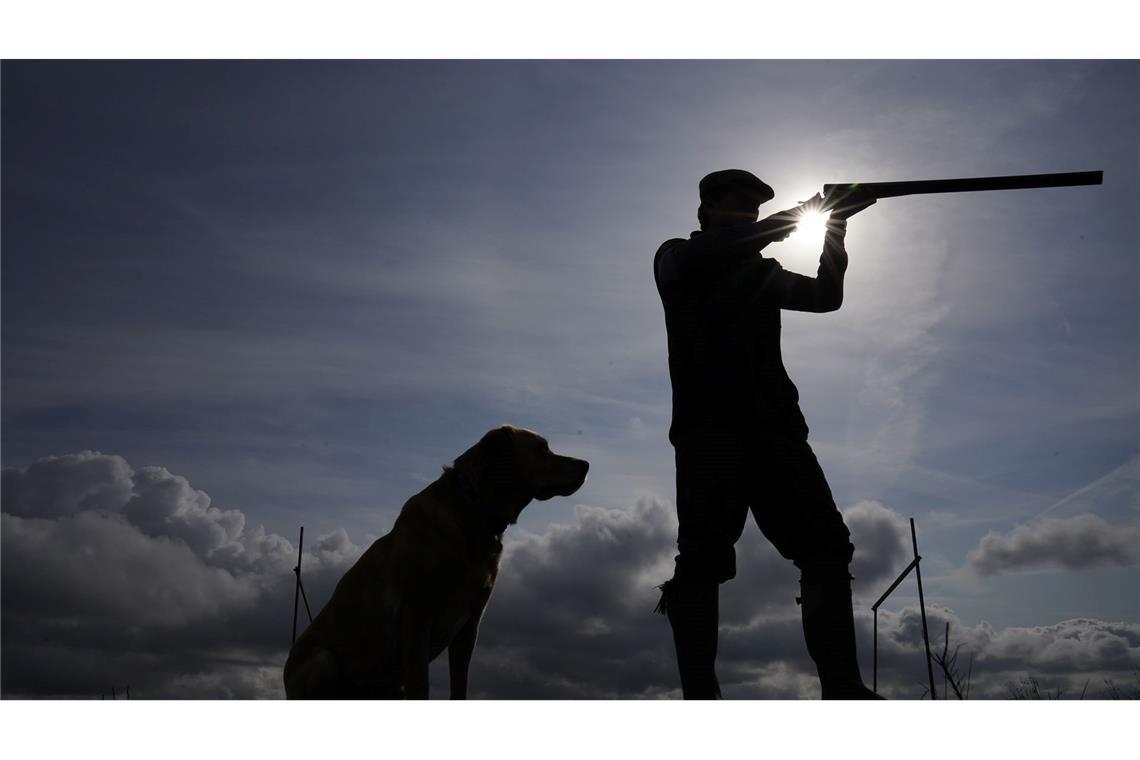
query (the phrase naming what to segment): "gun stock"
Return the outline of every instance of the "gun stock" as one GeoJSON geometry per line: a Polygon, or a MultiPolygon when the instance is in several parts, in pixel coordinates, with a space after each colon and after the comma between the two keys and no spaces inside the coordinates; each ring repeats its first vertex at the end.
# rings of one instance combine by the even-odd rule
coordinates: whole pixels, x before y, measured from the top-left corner
{"type": "Polygon", "coordinates": [[[841,195],[846,191],[856,189],[871,193],[876,198],[900,197],[908,195],[1021,189],[1094,185],[1100,185],[1103,181],[1103,171],[1079,172],[968,178],[868,183],[837,183],[824,185],[824,198],[841,195]]]}

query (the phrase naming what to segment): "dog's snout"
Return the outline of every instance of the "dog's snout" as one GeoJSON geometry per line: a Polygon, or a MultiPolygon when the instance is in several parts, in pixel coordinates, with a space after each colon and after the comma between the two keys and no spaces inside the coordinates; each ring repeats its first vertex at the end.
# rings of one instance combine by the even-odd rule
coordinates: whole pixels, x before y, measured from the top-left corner
{"type": "Polygon", "coordinates": [[[575,489],[580,488],[585,483],[590,466],[588,461],[577,459],[574,462],[576,472],[575,475],[576,484],[575,489]]]}
{"type": "Polygon", "coordinates": [[[546,486],[540,488],[536,497],[540,500],[546,500],[553,495],[568,496],[574,493],[584,484],[590,466],[587,461],[572,457],[557,455],[556,460],[556,466],[550,473],[551,479],[546,486]]]}
{"type": "Polygon", "coordinates": [[[589,462],[585,460],[574,458],[569,458],[571,465],[571,472],[579,487],[585,482],[590,466],[589,462]]]}

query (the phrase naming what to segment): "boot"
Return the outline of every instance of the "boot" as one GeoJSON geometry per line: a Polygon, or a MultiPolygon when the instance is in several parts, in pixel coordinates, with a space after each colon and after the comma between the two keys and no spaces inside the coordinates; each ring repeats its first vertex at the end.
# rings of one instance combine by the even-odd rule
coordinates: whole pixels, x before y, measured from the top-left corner
{"type": "Polygon", "coordinates": [[[719,585],[714,583],[680,584],[672,580],[662,586],[662,597],[656,611],[666,614],[672,629],[684,699],[720,699],[721,695],[715,671],[715,663],[717,651],[719,585]]]}
{"type": "Polygon", "coordinates": [[[821,684],[823,699],[883,699],[863,684],[856,655],[856,644],[851,597],[851,580],[847,573],[801,580],[801,609],[803,628],[808,651],[816,665],[821,684]]]}

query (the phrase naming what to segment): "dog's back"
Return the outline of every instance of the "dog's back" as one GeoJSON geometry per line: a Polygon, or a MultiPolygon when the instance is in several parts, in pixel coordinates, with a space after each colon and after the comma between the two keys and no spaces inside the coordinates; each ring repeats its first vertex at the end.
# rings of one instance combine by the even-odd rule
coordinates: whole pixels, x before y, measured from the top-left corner
{"type": "Polygon", "coordinates": [[[375,542],[346,573],[338,583],[329,601],[292,647],[285,666],[284,677],[287,699],[399,698],[400,694],[398,635],[398,602],[394,597],[392,584],[386,583],[393,534],[389,533],[375,542]]]}

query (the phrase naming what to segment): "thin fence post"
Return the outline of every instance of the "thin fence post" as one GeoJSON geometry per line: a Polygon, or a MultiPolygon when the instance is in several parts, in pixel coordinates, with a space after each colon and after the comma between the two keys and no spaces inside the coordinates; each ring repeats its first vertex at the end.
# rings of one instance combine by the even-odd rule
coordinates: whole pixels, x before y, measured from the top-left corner
{"type": "Polygon", "coordinates": [[[914,570],[918,588],[923,635],[931,697],[933,701],[936,697],[925,605],[924,594],[921,581],[920,565],[921,557],[918,552],[915,523],[914,518],[910,518],[910,525],[912,540],[913,558],[909,565],[904,569],[890,586],[872,606],[872,610],[874,618],[873,669],[873,690],[877,693],[878,644],[877,638],[878,630],[877,613],[878,609],[905,578],[914,570]]]}
{"type": "Polygon", "coordinates": [[[916,575],[920,605],[927,668],[932,702],[936,698],[928,631],[920,567],[920,556],[918,552],[915,524],[914,518],[910,518],[910,525],[914,558],[914,567],[916,575]]]}
{"type": "Polygon", "coordinates": [[[877,664],[878,660],[877,633],[877,607],[873,609],[873,666],[873,691],[877,694],[877,664]]]}
{"type": "Polygon", "coordinates": [[[296,578],[293,619],[291,644],[295,643],[296,637],[297,616],[301,583],[301,576],[300,578],[302,556],[304,527],[301,525],[298,549],[298,557],[297,564],[294,570],[296,578]]]}

